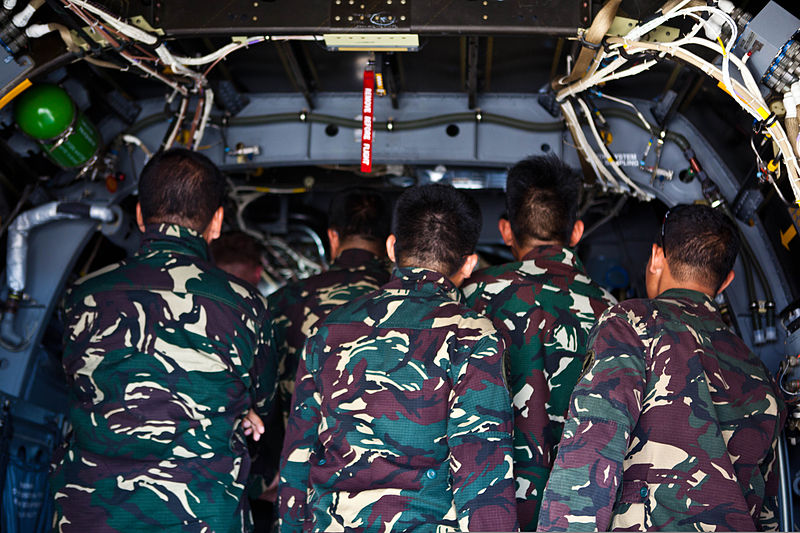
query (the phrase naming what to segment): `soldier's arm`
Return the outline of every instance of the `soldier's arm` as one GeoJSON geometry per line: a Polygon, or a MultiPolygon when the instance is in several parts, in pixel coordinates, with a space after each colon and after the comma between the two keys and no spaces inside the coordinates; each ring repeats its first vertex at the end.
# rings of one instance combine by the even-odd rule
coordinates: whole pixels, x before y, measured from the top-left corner
{"type": "Polygon", "coordinates": [[[760,465],[760,469],[763,476],[765,485],[764,498],[761,511],[759,517],[759,531],[779,531],[779,506],[778,495],[779,473],[775,470],[777,454],[777,443],[780,436],[780,429],[779,429],[768,455],[760,465]]]}
{"type": "Polygon", "coordinates": [[[590,355],[594,353],[594,362],[577,386],[570,400],[570,409],[554,466],[547,484],[539,517],[538,531],[606,531],[610,525],[611,515],[622,476],[622,467],[632,429],[640,413],[645,382],[645,366],[644,349],[633,327],[623,318],[608,314],[594,329],[589,339],[590,355]]]}
{"type": "Polygon", "coordinates": [[[495,531],[510,531],[518,529],[513,481],[513,466],[511,434],[513,427],[510,399],[504,382],[502,361],[503,343],[494,335],[485,335],[476,343],[471,354],[458,365],[451,368],[453,385],[449,401],[449,415],[447,427],[453,497],[461,530],[495,531]]]}
{"type": "Polygon", "coordinates": [[[307,493],[309,481],[309,460],[318,439],[318,428],[320,420],[320,396],[316,389],[316,385],[306,363],[306,353],[313,351],[316,345],[311,338],[300,358],[293,401],[281,454],[281,463],[278,493],[278,507],[280,531],[285,532],[301,531],[306,515],[307,493]]]}

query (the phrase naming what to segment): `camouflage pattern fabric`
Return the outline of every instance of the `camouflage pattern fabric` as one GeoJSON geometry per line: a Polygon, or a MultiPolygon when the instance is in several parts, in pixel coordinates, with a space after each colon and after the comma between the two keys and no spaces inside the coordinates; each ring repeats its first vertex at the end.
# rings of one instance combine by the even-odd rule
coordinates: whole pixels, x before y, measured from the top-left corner
{"type": "Polygon", "coordinates": [[[657,531],[733,530],[738,531],[777,530],[777,502],[776,443],[787,414],[773,379],[760,361],[725,325],[711,300],[701,292],[672,288],[653,300],[628,300],[608,310],[593,331],[589,342],[595,361],[574,391],[558,455],[546,489],[538,530],[590,531],[594,530],[657,531]]]}
{"type": "Polygon", "coordinates": [[[519,261],[493,267],[477,272],[465,283],[464,292],[470,307],[492,319],[498,331],[505,336],[508,348],[511,388],[514,407],[514,462],[517,504],[520,524],[523,530],[535,530],[542,495],[561,435],[570,395],[579,378],[585,355],[589,331],[603,311],[617,301],[587,276],[580,261],[572,249],[548,245],[535,247],[519,261]]]}
{"type": "Polygon", "coordinates": [[[104,531],[240,531],[250,529],[250,515],[247,500],[242,498],[250,464],[241,421],[251,406],[264,418],[268,413],[275,390],[277,364],[271,347],[270,318],[263,298],[209,262],[206,242],[195,232],[179,225],[148,225],[139,252],[133,257],[79,280],[67,296],[64,365],[71,397],[70,416],[74,431],[62,457],[56,459],[52,481],[56,506],[55,529],[66,532],[104,531]]]}
{"type": "Polygon", "coordinates": [[[511,445],[512,412],[502,370],[503,344],[489,321],[460,303],[460,291],[442,275],[426,269],[400,268],[390,282],[374,292],[332,311],[306,346],[298,369],[296,390],[283,451],[279,489],[281,531],[419,531],[472,530],[509,531],[517,529],[511,445]]]}
{"type": "Polygon", "coordinates": [[[367,250],[352,248],[343,251],[327,271],[300,281],[288,284],[268,297],[269,308],[272,312],[277,351],[279,355],[279,401],[284,414],[284,422],[288,418],[299,355],[317,322],[328,314],[332,309],[378,288],[389,280],[390,274],[387,264],[367,250]]]}
{"type": "Polygon", "coordinates": [[[273,326],[279,364],[278,392],[275,411],[272,416],[272,431],[258,442],[249,444],[253,463],[248,489],[249,498],[256,499],[264,493],[277,472],[285,425],[288,419],[299,356],[305,342],[311,335],[316,324],[334,308],[376,289],[388,281],[390,276],[388,265],[368,250],[353,248],[342,251],[326,272],[286,285],[268,297],[269,308],[273,317],[273,326]]]}

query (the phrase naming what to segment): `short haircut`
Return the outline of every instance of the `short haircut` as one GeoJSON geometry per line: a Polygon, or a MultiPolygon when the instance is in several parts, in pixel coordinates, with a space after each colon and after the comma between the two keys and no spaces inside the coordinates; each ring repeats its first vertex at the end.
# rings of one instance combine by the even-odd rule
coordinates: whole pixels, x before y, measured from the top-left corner
{"type": "Polygon", "coordinates": [[[332,198],[328,213],[329,219],[328,226],[336,231],[342,241],[352,237],[358,237],[366,240],[384,243],[389,234],[391,221],[391,211],[385,198],[376,190],[363,187],[354,187],[341,190],[332,198]]]}
{"type": "Polygon", "coordinates": [[[228,265],[241,264],[253,267],[261,266],[261,249],[257,241],[249,235],[240,231],[228,231],[220,235],[220,237],[212,241],[209,246],[212,259],[216,265],[228,265]]]}
{"type": "Polygon", "coordinates": [[[215,212],[222,204],[226,190],[225,178],[215,164],[203,155],[186,149],[179,148],[165,151],[154,156],[145,166],[139,179],[139,199],[145,223],[172,223],[182,225],[198,231],[203,231],[209,224],[215,212]]]}
{"type": "Polygon", "coordinates": [[[506,187],[506,203],[508,219],[516,241],[522,245],[532,240],[555,241],[563,245],[568,243],[576,220],[582,181],[580,173],[567,165],[554,155],[528,157],[515,164],[508,172],[506,187]]]}
{"type": "Polygon", "coordinates": [[[669,210],[663,224],[663,239],[660,243],[664,250],[671,273],[677,281],[693,280],[717,291],[734,265],[740,244],[737,228],[731,219],[719,211],[705,205],[694,204],[690,205],[683,204],[675,206],[669,210]]]}
{"type": "Polygon", "coordinates": [[[455,274],[464,263],[467,256],[474,253],[480,234],[482,221],[480,208],[475,200],[463,192],[448,185],[431,184],[411,188],[402,193],[395,206],[392,229],[396,239],[395,250],[395,258],[399,266],[411,266],[428,268],[449,276],[455,274]]]}

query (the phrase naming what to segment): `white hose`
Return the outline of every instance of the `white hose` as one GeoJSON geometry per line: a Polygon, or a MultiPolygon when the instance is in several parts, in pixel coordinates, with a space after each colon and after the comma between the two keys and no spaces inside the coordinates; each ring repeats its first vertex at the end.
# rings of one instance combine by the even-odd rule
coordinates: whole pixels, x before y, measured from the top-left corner
{"type": "Polygon", "coordinates": [[[152,46],[158,42],[158,38],[132,25],[125,22],[102,9],[95,6],[89,2],[82,0],[65,0],[68,2],[83,8],[88,11],[93,13],[103,19],[106,23],[125,35],[133,39],[152,46]]]}

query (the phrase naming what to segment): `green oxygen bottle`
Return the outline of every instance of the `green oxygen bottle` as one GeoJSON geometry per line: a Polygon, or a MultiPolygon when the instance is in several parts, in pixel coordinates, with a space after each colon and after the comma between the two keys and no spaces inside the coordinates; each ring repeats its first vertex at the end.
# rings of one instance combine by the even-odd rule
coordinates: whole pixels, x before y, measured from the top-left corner
{"type": "Polygon", "coordinates": [[[43,84],[31,87],[18,97],[14,112],[15,120],[24,133],[37,141],[52,161],[64,168],[80,167],[93,162],[97,157],[99,146],[99,135],[93,124],[83,115],[65,90],[57,85],[43,84]]]}

